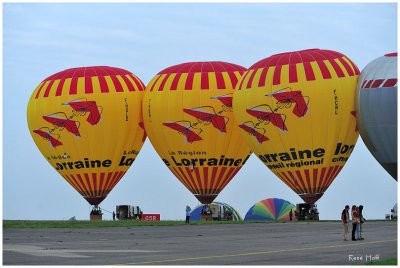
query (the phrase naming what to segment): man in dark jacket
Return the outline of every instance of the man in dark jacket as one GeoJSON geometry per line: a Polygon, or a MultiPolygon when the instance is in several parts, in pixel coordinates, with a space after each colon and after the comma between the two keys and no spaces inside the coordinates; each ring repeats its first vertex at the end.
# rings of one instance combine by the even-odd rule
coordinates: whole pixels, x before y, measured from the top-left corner
{"type": "Polygon", "coordinates": [[[344,229],[344,235],[343,233],[344,241],[347,241],[347,236],[349,232],[348,225],[350,219],[349,218],[349,205],[346,205],[342,212],[341,218],[344,229]]]}

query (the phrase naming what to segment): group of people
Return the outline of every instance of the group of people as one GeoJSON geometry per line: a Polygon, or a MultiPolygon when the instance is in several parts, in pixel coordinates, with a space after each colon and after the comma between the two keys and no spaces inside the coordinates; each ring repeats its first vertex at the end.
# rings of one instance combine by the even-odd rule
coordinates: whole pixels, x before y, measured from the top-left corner
{"type": "Polygon", "coordinates": [[[344,241],[348,241],[347,236],[349,232],[349,228],[348,225],[351,221],[352,227],[352,241],[363,240],[365,239],[362,236],[362,226],[365,221],[365,219],[363,216],[363,206],[361,205],[357,207],[356,205],[353,205],[351,209],[351,220],[349,211],[350,209],[349,205],[346,205],[342,212],[341,219],[344,227],[344,231],[343,238],[344,236],[344,241]]]}

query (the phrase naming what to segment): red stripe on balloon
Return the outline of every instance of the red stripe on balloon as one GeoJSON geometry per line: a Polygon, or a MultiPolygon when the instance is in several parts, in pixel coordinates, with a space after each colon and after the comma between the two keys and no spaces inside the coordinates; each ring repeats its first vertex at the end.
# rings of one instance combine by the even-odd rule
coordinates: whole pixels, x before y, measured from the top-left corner
{"type": "Polygon", "coordinates": [[[309,169],[305,169],[304,172],[305,177],[307,184],[307,189],[310,190],[312,191],[310,192],[314,192],[315,190],[314,186],[313,188],[312,186],[310,176],[309,169]]]}
{"type": "Polygon", "coordinates": [[[121,75],[120,77],[122,78],[125,83],[127,87],[129,92],[131,92],[135,91],[135,87],[132,83],[125,75],[121,75]]]}
{"type": "Polygon", "coordinates": [[[258,85],[260,87],[264,87],[266,82],[266,78],[269,67],[266,67],[265,69],[264,67],[261,73],[258,85]]]}
{"type": "Polygon", "coordinates": [[[253,70],[247,83],[247,88],[251,88],[252,86],[253,80],[256,73],[256,70],[253,70]]]}
{"type": "Polygon", "coordinates": [[[382,87],[392,87],[396,85],[397,83],[397,79],[387,79],[383,85],[382,87]]]}
{"type": "Polygon", "coordinates": [[[194,73],[188,73],[188,74],[185,84],[185,88],[183,89],[187,90],[191,90],[193,87],[193,85],[194,73]]]}
{"type": "Polygon", "coordinates": [[[225,81],[221,72],[216,72],[215,74],[217,85],[217,89],[224,89],[226,88],[225,81]]]}
{"type": "Polygon", "coordinates": [[[159,75],[155,81],[150,89],[150,91],[153,91],[155,86],[160,78],[161,78],[162,75],[159,75]]]}
{"type": "Polygon", "coordinates": [[[338,77],[344,77],[345,75],[341,68],[340,67],[335,60],[331,59],[329,61],[332,66],[334,69],[338,77]]]}
{"type": "Polygon", "coordinates": [[[72,79],[71,77],[71,82],[69,91],[69,95],[73,95],[77,94],[77,87],[78,77],[73,77],[72,79]]]}
{"type": "Polygon", "coordinates": [[[116,92],[123,92],[123,88],[120,82],[116,76],[112,75],[111,77],[110,75],[112,82],[113,80],[113,82],[116,92]]]}
{"type": "Polygon", "coordinates": [[[177,88],[180,78],[182,74],[181,73],[177,73],[176,75],[175,73],[175,76],[172,82],[170,90],[177,90],[177,88]]]}
{"type": "MultiPolygon", "coordinates": [[[[238,79],[234,73],[235,72],[227,72],[227,73],[230,78],[233,88],[235,88],[238,81],[238,79]]],[[[240,74],[243,74],[243,71],[239,71],[240,74]]]]}
{"type": "Polygon", "coordinates": [[[88,94],[92,94],[93,92],[92,78],[88,76],[86,76],[85,79],[85,93],[88,94]]]}
{"type": "Polygon", "coordinates": [[[208,167],[203,167],[202,171],[203,171],[204,184],[204,188],[208,190],[211,190],[208,187],[208,167]]]}
{"type": "Polygon", "coordinates": [[[161,82],[160,87],[159,85],[158,91],[163,91],[165,86],[166,82],[171,74],[166,74],[161,82]]]}
{"type": "MultiPolygon", "coordinates": [[[[342,63],[346,70],[349,75],[350,76],[354,76],[355,74],[353,70],[349,64],[348,65],[347,61],[344,60],[343,57],[339,57],[338,60],[342,63]]],[[[358,69],[356,67],[356,73],[358,69]]],[[[353,67],[355,67],[354,64],[353,67]]]]}
{"type": "Polygon", "coordinates": [[[332,78],[332,77],[326,65],[323,61],[317,61],[317,63],[321,71],[322,75],[324,79],[328,79],[332,78]]]}
{"type": "Polygon", "coordinates": [[[315,75],[311,65],[310,62],[304,62],[303,64],[306,77],[307,82],[308,81],[311,81],[315,80],[315,75]]]}
{"type": "Polygon", "coordinates": [[[298,82],[298,79],[296,65],[294,64],[290,64],[289,67],[289,83],[294,83],[298,82]]]}
{"type": "Polygon", "coordinates": [[[209,88],[209,79],[208,74],[210,73],[202,72],[201,75],[201,84],[200,89],[203,90],[208,90],[209,88]]]}
{"type": "Polygon", "coordinates": [[[273,77],[273,85],[277,85],[280,84],[281,80],[281,73],[282,65],[277,65],[279,66],[276,66],[273,77]]]}
{"type": "Polygon", "coordinates": [[[108,86],[104,76],[99,76],[98,79],[99,79],[100,89],[101,93],[105,93],[109,92],[108,86]]]}
{"type": "Polygon", "coordinates": [[[43,97],[48,97],[51,89],[53,85],[55,80],[54,80],[50,81],[50,82],[46,89],[43,97]]]}
{"type": "Polygon", "coordinates": [[[314,168],[313,171],[313,187],[315,190],[316,193],[317,191],[317,190],[319,183],[320,179],[318,175],[318,170],[319,172],[318,168],[314,168]]]}

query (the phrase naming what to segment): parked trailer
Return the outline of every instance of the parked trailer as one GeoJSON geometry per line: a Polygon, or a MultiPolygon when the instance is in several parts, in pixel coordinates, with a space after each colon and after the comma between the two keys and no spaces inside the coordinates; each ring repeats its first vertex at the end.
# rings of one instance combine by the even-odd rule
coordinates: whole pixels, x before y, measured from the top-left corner
{"type": "Polygon", "coordinates": [[[233,219],[233,211],[226,207],[221,204],[215,204],[213,203],[208,205],[204,205],[200,214],[200,220],[204,220],[225,221],[232,221],[233,219]]]}
{"type": "Polygon", "coordinates": [[[317,205],[316,204],[298,203],[300,204],[296,204],[296,211],[295,213],[297,220],[312,220],[319,221],[319,213],[317,207],[317,205]]]}
{"type": "Polygon", "coordinates": [[[117,219],[121,220],[134,219],[141,219],[141,217],[143,213],[140,208],[139,206],[127,205],[117,205],[116,208],[116,215],[117,219]]]}

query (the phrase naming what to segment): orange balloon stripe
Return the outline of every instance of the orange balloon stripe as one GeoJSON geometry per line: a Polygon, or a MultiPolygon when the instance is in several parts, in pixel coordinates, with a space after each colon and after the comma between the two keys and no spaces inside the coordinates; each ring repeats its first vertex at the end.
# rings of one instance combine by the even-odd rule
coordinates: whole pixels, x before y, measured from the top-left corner
{"type": "Polygon", "coordinates": [[[94,192],[94,188],[92,184],[92,182],[89,177],[89,174],[85,173],[83,174],[84,178],[85,183],[86,181],[86,186],[88,190],[88,192],[91,196],[95,196],[94,192]]]}
{"type": "Polygon", "coordinates": [[[115,172],[112,180],[111,181],[110,185],[108,189],[112,190],[115,186],[121,179],[125,173],[124,171],[119,171],[121,172],[115,172]]]}
{"type": "Polygon", "coordinates": [[[194,189],[193,185],[190,182],[182,172],[180,166],[179,168],[175,167],[170,168],[170,169],[175,175],[185,186],[189,191],[193,191],[194,189]]]}
{"type": "MultiPolygon", "coordinates": [[[[177,86],[181,83],[185,85],[184,90],[188,90],[199,89],[203,90],[216,89],[226,89],[228,85],[232,84],[234,86],[237,84],[238,80],[243,73],[243,71],[239,71],[235,72],[211,72],[198,74],[192,73],[187,73],[187,75],[183,75],[183,73],[166,73],[156,75],[150,82],[147,87],[149,91],[153,91],[155,88],[159,91],[170,90],[178,90],[177,86]],[[217,81],[214,85],[211,81],[217,81]],[[171,80],[168,82],[166,81],[171,80]]],[[[182,87],[178,89],[183,90],[182,87]]]]}
{"type": "Polygon", "coordinates": [[[102,172],[98,174],[99,173],[91,173],[64,175],[65,180],[78,192],[85,197],[103,197],[108,195],[108,194],[120,180],[124,176],[125,172],[123,170],[118,172],[107,172],[107,179],[105,179],[106,173],[102,172]],[[108,183],[104,184],[105,180],[108,183]]]}
{"type": "Polygon", "coordinates": [[[281,180],[298,194],[317,193],[324,193],[333,181],[335,177],[339,174],[343,166],[336,165],[338,166],[332,166],[328,168],[317,169],[317,168],[312,169],[296,170],[293,172],[297,175],[295,177],[291,171],[285,171],[277,172],[276,174],[281,180]],[[313,175],[312,178],[313,181],[311,181],[311,171],[313,175]]]}
{"type": "Polygon", "coordinates": [[[199,183],[199,189],[205,189],[206,187],[205,180],[201,179],[198,179],[203,177],[204,176],[200,175],[200,168],[195,167],[193,170],[194,176],[195,174],[196,179],[199,183]]]}
{"type": "Polygon", "coordinates": [[[333,172],[332,172],[333,174],[329,179],[326,184],[326,188],[328,188],[331,184],[333,181],[337,176],[343,167],[344,166],[335,166],[333,172]]]}
{"type": "Polygon", "coordinates": [[[115,178],[115,173],[113,172],[108,172],[106,181],[103,188],[105,190],[111,189],[110,186],[113,179],[114,176],[115,178]]]}
{"type": "Polygon", "coordinates": [[[217,189],[220,191],[225,187],[237,172],[236,171],[235,173],[236,169],[235,167],[231,167],[226,169],[228,170],[224,177],[220,180],[216,188],[217,189]]]}
{"type": "MultiPolygon", "coordinates": [[[[295,189],[299,188],[298,182],[297,184],[293,178],[289,178],[286,172],[277,172],[276,175],[284,181],[286,185],[288,185],[291,189],[295,189]]],[[[297,193],[297,190],[294,191],[297,193]]]]}
{"type": "Polygon", "coordinates": [[[64,178],[75,190],[79,192],[83,191],[83,190],[72,175],[71,176],[69,175],[65,175],[63,176],[64,178]]]}
{"type": "Polygon", "coordinates": [[[204,167],[201,169],[197,167],[193,169],[186,167],[173,167],[170,169],[176,177],[178,177],[188,190],[189,190],[194,194],[218,194],[230,181],[237,173],[241,167],[212,167],[212,180],[209,180],[209,167],[204,167]]]}
{"type": "Polygon", "coordinates": [[[328,185],[328,181],[333,177],[334,173],[333,171],[334,171],[335,166],[330,166],[327,171],[326,175],[325,175],[321,184],[321,188],[320,191],[322,191],[327,188],[326,185],[328,185]]]}
{"type": "Polygon", "coordinates": [[[197,190],[201,189],[200,184],[200,179],[196,177],[192,176],[194,175],[193,173],[194,169],[187,167],[183,168],[183,169],[186,174],[188,179],[189,178],[194,184],[195,185],[195,189],[197,189],[197,190]]]}
{"type": "Polygon", "coordinates": [[[227,167],[220,167],[219,172],[218,178],[214,188],[217,191],[219,191],[220,187],[221,184],[225,177],[226,176],[224,176],[227,169],[227,167]]]}
{"type": "MultiPolygon", "coordinates": [[[[204,176],[202,176],[204,180],[203,181],[202,187],[205,189],[210,189],[209,182],[209,180],[208,167],[203,167],[202,169],[203,175],[204,176]]],[[[198,174],[198,178],[199,177],[202,175],[198,174]]]]}

